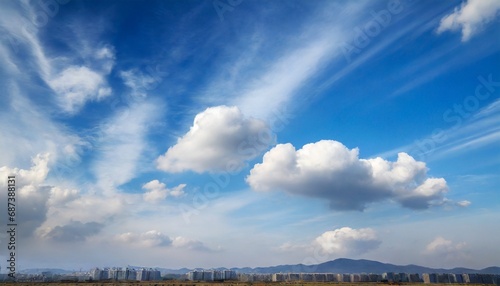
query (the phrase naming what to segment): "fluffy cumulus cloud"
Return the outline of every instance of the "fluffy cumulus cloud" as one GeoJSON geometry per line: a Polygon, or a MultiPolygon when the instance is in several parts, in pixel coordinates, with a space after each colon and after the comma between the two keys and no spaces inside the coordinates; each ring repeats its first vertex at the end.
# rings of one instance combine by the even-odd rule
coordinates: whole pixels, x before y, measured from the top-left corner
{"type": "Polygon", "coordinates": [[[449,261],[464,261],[468,259],[468,254],[466,249],[467,245],[465,242],[460,242],[456,243],[441,236],[438,236],[427,245],[424,252],[428,257],[439,259],[443,259],[449,261]]]}
{"type": "Polygon", "coordinates": [[[220,106],[207,109],[196,116],[189,132],[179,139],[176,144],[168,149],[166,153],[157,159],[157,165],[159,169],[169,172],[179,172],[191,170],[199,173],[203,172],[232,171],[241,169],[247,160],[254,158],[268,147],[275,140],[268,127],[263,121],[251,118],[246,118],[237,107],[220,106]]]}
{"type": "Polygon", "coordinates": [[[450,30],[452,31],[461,30],[463,42],[467,41],[475,34],[482,30],[485,25],[493,21],[499,15],[500,7],[500,1],[494,0],[468,0],[467,2],[462,4],[460,8],[456,8],[454,12],[442,18],[437,31],[440,33],[450,30]]]}
{"type": "Polygon", "coordinates": [[[79,191],[75,189],[65,189],[58,187],[53,187],[50,192],[50,197],[47,203],[51,206],[62,205],[72,201],[78,198],[79,196],[79,191]]]}
{"type": "Polygon", "coordinates": [[[370,228],[354,229],[347,227],[343,227],[335,230],[325,232],[314,240],[315,244],[320,246],[325,253],[341,256],[358,255],[375,249],[382,243],[378,239],[374,230],[370,228]]]}
{"type": "Polygon", "coordinates": [[[160,182],[157,180],[153,180],[141,186],[146,191],[143,195],[144,200],[148,202],[158,202],[163,200],[167,198],[168,196],[177,197],[184,195],[184,189],[186,186],[186,184],[181,184],[171,189],[168,189],[165,184],[160,182]]]}
{"type": "Polygon", "coordinates": [[[135,233],[129,232],[120,234],[115,237],[115,240],[124,243],[130,244],[141,247],[163,247],[172,245],[172,240],[166,235],[156,230],[152,230],[142,233],[135,233]]]}
{"type": "Polygon", "coordinates": [[[77,65],[69,63],[59,63],[55,60],[50,60],[52,65],[52,69],[48,76],[45,76],[47,83],[56,94],[57,103],[64,113],[75,114],[88,102],[93,101],[99,101],[106,97],[111,95],[112,91],[106,79],[115,64],[115,52],[113,47],[106,45],[99,48],[82,52],[80,56],[84,63],[77,65]]]}
{"type": "MultiPolygon", "coordinates": [[[[48,209],[47,202],[50,197],[50,187],[43,185],[49,171],[48,165],[49,163],[49,154],[40,154],[33,158],[33,164],[31,168],[27,170],[26,169],[10,168],[6,166],[0,167],[0,176],[7,179],[7,176],[14,176],[16,185],[16,200],[24,202],[17,205],[16,218],[21,223],[19,227],[23,230],[19,232],[26,235],[30,234],[45,221],[48,209]]],[[[0,186],[6,187],[7,180],[0,180],[0,186]]],[[[2,193],[2,196],[7,195],[2,193]]]]}
{"type": "MultiPolygon", "coordinates": [[[[102,224],[109,223],[127,211],[123,194],[117,193],[111,194],[107,196],[95,193],[80,194],[76,196],[67,191],[70,196],[66,196],[65,201],[60,201],[56,204],[48,204],[47,220],[37,229],[37,234],[41,237],[46,237],[56,227],[70,224],[74,221],[78,221],[84,223],[96,222],[102,224]]],[[[48,202],[54,201],[52,196],[48,202]]],[[[58,189],[56,186],[52,190],[58,189]]],[[[58,197],[63,196],[59,193],[58,197]]]]}
{"type": "Polygon", "coordinates": [[[321,198],[329,200],[331,208],[342,210],[363,210],[368,203],[392,198],[403,206],[413,209],[426,209],[432,204],[441,204],[448,189],[446,181],[442,178],[428,178],[425,163],[417,161],[406,153],[399,153],[397,161],[393,162],[380,158],[368,159],[362,159],[358,157],[359,152],[357,148],[349,149],[340,142],[328,140],[323,140],[318,142],[304,145],[302,149],[296,150],[292,144],[279,144],[266,153],[263,158],[263,162],[254,166],[246,180],[254,190],[263,191],[280,190],[294,194],[321,198]]]}
{"type": "MultiPolygon", "coordinates": [[[[124,210],[124,203],[118,193],[111,197],[106,197],[95,194],[81,194],[79,190],[57,186],[53,186],[47,183],[52,156],[47,153],[34,156],[31,169],[10,168],[6,166],[0,167],[0,177],[15,176],[16,184],[16,199],[22,202],[17,205],[16,218],[19,222],[20,233],[24,238],[34,235],[44,239],[55,241],[82,241],[100,232],[103,228],[105,223],[124,210]]],[[[7,181],[0,181],[0,187],[5,185],[7,181]]]]}
{"type": "Polygon", "coordinates": [[[48,82],[49,86],[55,91],[58,96],[58,101],[61,108],[66,112],[71,114],[76,112],[88,101],[97,101],[111,94],[111,89],[108,85],[103,75],[84,66],[69,66],[48,82]]]}

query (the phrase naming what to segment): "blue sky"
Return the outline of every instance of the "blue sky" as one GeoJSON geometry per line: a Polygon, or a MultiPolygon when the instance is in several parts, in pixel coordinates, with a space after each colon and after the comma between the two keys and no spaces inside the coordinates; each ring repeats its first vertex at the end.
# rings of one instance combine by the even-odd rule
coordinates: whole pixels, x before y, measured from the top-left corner
{"type": "MultiPolygon", "coordinates": [[[[219,267],[264,266],[282,264],[314,264],[338,258],[369,259],[398,264],[416,264],[434,267],[484,267],[500,264],[497,221],[500,216],[500,98],[500,6],[498,1],[286,1],[101,1],[1,1],[0,89],[0,175],[17,177],[18,264],[20,268],[44,267],[85,268],[96,266],[219,267]]],[[[0,252],[3,262],[7,254],[6,246],[0,252]]],[[[7,235],[0,237],[4,246],[7,235]]]]}

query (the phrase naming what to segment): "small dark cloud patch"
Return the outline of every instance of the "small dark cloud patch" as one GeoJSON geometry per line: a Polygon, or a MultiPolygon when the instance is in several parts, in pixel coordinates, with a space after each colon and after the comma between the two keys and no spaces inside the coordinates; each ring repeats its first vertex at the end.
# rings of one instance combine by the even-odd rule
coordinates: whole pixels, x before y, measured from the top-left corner
{"type": "Polygon", "coordinates": [[[79,221],[73,221],[63,226],[57,226],[52,229],[46,236],[46,237],[55,241],[64,242],[84,241],[89,237],[98,234],[102,229],[105,225],[95,222],[83,223],[79,221]]]}

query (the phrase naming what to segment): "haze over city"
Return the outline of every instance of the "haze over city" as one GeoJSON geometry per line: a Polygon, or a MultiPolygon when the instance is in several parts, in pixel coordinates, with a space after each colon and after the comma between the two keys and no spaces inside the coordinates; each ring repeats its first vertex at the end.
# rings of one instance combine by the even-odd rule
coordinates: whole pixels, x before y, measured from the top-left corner
{"type": "Polygon", "coordinates": [[[500,0],[435,1],[399,0],[328,1],[194,0],[184,1],[0,0],[0,166],[1,206],[0,267],[10,258],[7,207],[8,176],[15,177],[16,199],[16,235],[16,267],[73,269],[133,265],[170,268],[254,267],[288,264],[317,264],[338,258],[367,259],[401,265],[414,264],[437,268],[466,267],[476,269],[500,265],[499,229],[500,207],[500,0]]]}

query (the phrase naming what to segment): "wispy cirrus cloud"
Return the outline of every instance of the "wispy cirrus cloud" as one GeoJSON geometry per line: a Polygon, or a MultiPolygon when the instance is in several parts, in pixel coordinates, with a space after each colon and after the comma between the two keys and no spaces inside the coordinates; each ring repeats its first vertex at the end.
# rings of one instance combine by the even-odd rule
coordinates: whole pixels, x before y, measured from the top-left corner
{"type": "Polygon", "coordinates": [[[246,47],[246,52],[229,55],[229,60],[219,72],[215,74],[199,98],[200,102],[211,105],[217,105],[224,104],[237,106],[246,115],[266,120],[272,119],[277,109],[284,106],[292,106],[299,105],[315,94],[299,94],[300,90],[313,81],[317,75],[329,65],[343,57],[342,51],[338,47],[341,42],[346,41],[356,21],[361,21],[357,13],[369,4],[365,2],[349,3],[343,6],[333,3],[322,3],[322,8],[315,11],[317,17],[313,19],[309,18],[302,23],[294,38],[286,38],[286,42],[276,42],[274,32],[270,31],[267,33],[255,27],[255,31],[248,27],[251,41],[240,43],[246,47]],[[262,59],[262,55],[270,52],[275,56],[268,61],[262,59]],[[331,10],[337,12],[335,18],[330,17],[331,10]]]}
{"type": "Polygon", "coordinates": [[[143,98],[147,96],[148,91],[155,87],[157,80],[151,76],[145,75],[141,72],[137,70],[128,70],[126,71],[121,71],[120,76],[123,80],[125,85],[131,89],[131,96],[138,98],[143,98]]]}
{"type": "Polygon", "coordinates": [[[109,191],[113,192],[116,187],[127,182],[138,175],[141,170],[138,169],[139,162],[147,165],[147,158],[143,156],[148,147],[147,136],[150,128],[162,113],[161,104],[154,104],[151,102],[146,101],[137,103],[119,111],[112,117],[101,125],[93,143],[99,155],[93,162],[92,170],[97,179],[97,185],[101,187],[103,191],[109,191]]]}
{"type": "MultiPolygon", "coordinates": [[[[416,140],[411,144],[396,148],[377,155],[384,157],[393,156],[400,152],[407,152],[416,158],[422,160],[430,161],[439,160],[452,156],[459,155],[465,151],[469,152],[485,146],[490,146],[500,140],[500,100],[497,100],[480,109],[465,113],[466,117],[464,115],[454,111],[450,108],[443,113],[443,120],[454,125],[449,128],[444,130],[440,129],[427,137],[416,140]]],[[[493,93],[496,89],[492,86],[493,93]]],[[[477,99],[479,105],[480,101],[477,99]]]]}
{"type": "Polygon", "coordinates": [[[289,104],[298,89],[304,85],[322,66],[322,64],[330,58],[333,46],[330,40],[319,40],[303,47],[300,47],[286,55],[278,61],[268,70],[264,73],[256,80],[246,87],[248,91],[237,97],[231,103],[241,108],[244,113],[259,118],[268,119],[280,106],[289,104]]]}
{"type": "MultiPolygon", "coordinates": [[[[1,25],[8,36],[15,40],[16,46],[10,45],[9,50],[15,49],[14,53],[2,53],[8,63],[18,65],[26,58],[28,59],[21,65],[31,67],[28,73],[43,80],[52,91],[55,97],[54,101],[59,107],[61,112],[71,115],[77,114],[88,101],[99,101],[110,95],[112,91],[105,77],[110,73],[114,63],[114,51],[112,47],[105,45],[91,50],[86,53],[81,53],[59,57],[51,57],[49,52],[51,48],[40,39],[41,30],[44,26],[36,23],[40,7],[27,2],[20,2],[19,5],[7,5],[7,9],[3,10],[1,25]],[[26,51],[27,55],[21,56],[20,50],[26,51]]],[[[66,38],[65,41],[69,43],[75,39],[66,38]]],[[[86,39],[78,39],[78,41],[86,41],[86,39]]]]}
{"type": "MultiPolygon", "coordinates": [[[[0,132],[0,145],[1,149],[0,164],[29,167],[31,157],[44,153],[51,153],[52,177],[56,176],[55,180],[64,180],[62,172],[58,169],[64,168],[69,173],[74,172],[88,143],[75,129],[62,122],[60,115],[76,115],[89,101],[99,101],[111,95],[111,88],[107,80],[107,76],[114,66],[115,58],[113,47],[101,43],[94,45],[84,53],[70,53],[56,54],[50,40],[41,37],[55,15],[50,16],[47,23],[35,22],[42,19],[40,13],[44,12],[39,3],[20,2],[5,2],[0,12],[0,26],[7,40],[0,43],[0,60],[3,66],[1,83],[4,87],[6,96],[0,99],[4,108],[0,116],[1,122],[10,122],[0,132]]],[[[62,33],[55,36],[61,45],[69,44],[74,40],[71,33],[62,33]]],[[[55,2],[56,11],[61,11],[66,7],[55,2]]],[[[78,41],[88,41],[88,38],[79,38],[78,41]]],[[[62,29],[71,29],[69,25],[62,29]]]]}
{"type": "Polygon", "coordinates": [[[47,112],[38,108],[29,98],[29,97],[17,83],[12,83],[7,85],[4,91],[5,108],[0,114],[0,122],[11,122],[3,126],[0,131],[0,165],[23,166],[30,166],[32,157],[44,153],[50,153],[52,157],[51,163],[54,164],[58,161],[70,159],[75,161],[79,160],[81,150],[85,144],[84,140],[79,136],[75,134],[62,124],[51,119],[47,112]]]}

